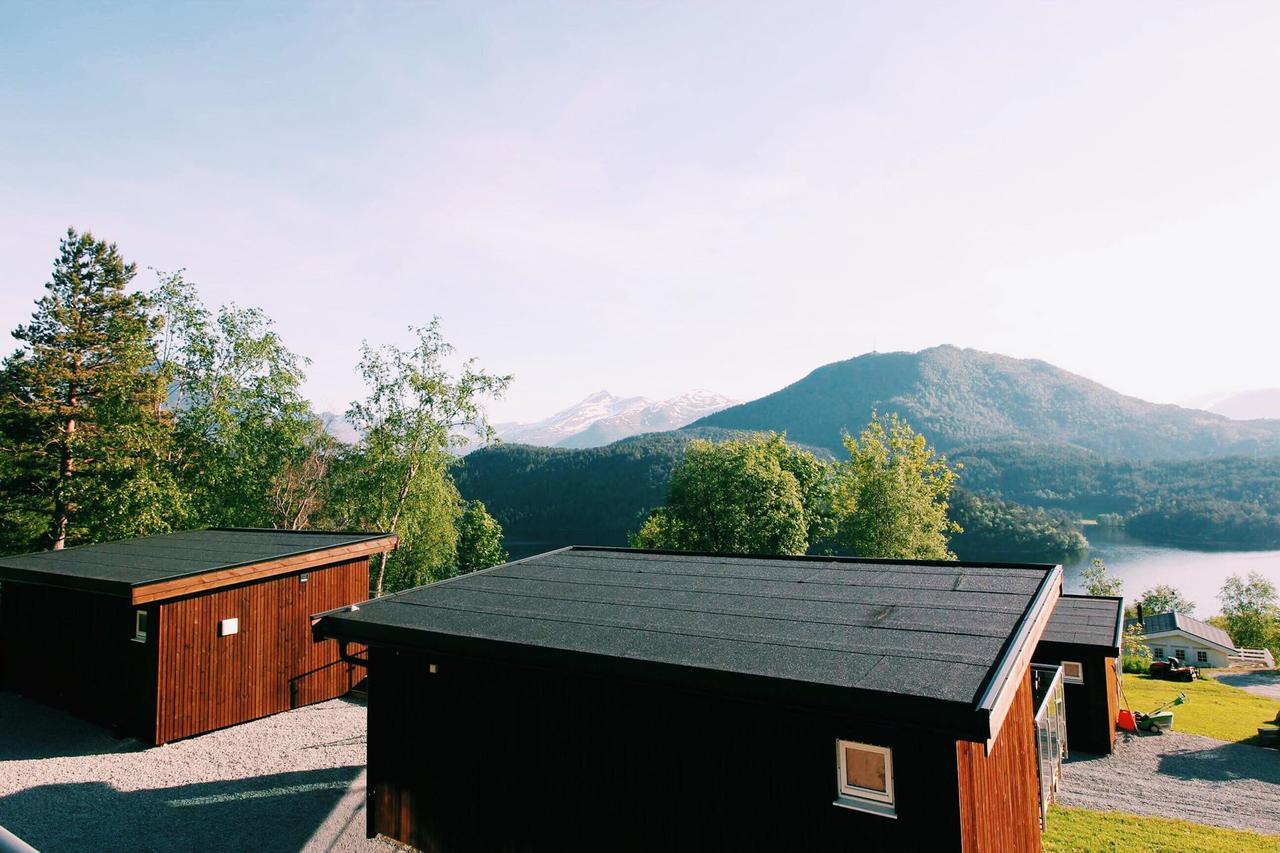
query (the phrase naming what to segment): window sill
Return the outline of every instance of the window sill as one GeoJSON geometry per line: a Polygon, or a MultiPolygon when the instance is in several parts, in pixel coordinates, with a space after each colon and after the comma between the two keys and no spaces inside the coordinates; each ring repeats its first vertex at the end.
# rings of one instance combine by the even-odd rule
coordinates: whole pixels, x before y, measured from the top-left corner
{"type": "Polygon", "coordinates": [[[145,637],[142,638],[136,637],[131,638],[131,642],[142,644],[145,644],[147,641],[145,637]]]}
{"type": "Polygon", "coordinates": [[[851,810],[869,813],[893,819],[897,818],[896,810],[890,804],[854,799],[849,797],[841,796],[832,802],[835,806],[851,810]]]}

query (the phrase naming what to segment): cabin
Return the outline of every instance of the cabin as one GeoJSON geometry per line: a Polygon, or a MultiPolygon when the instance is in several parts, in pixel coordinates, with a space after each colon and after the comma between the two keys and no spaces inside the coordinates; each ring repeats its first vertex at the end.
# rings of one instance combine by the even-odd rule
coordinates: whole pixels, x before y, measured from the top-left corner
{"type": "Polygon", "coordinates": [[[1061,732],[1036,733],[1037,704],[1052,701],[1052,676],[1034,698],[1030,662],[1061,593],[1061,566],[873,560],[827,557],[754,557],[573,546],[321,615],[314,630],[344,649],[365,645],[369,672],[367,831],[428,851],[964,849],[1013,851],[1040,850],[1046,774],[1056,781],[1056,759],[1038,752],[1039,742],[1062,754],[1061,732]]]}
{"type": "Polygon", "coordinates": [[[1120,706],[1120,659],[1123,622],[1123,598],[1065,594],[1060,597],[1033,657],[1035,663],[1061,667],[1064,692],[1067,741],[1071,751],[1104,755],[1112,753],[1116,735],[1116,722],[1120,706]]]}
{"type": "Polygon", "coordinates": [[[1231,657],[1238,653],[1231,637],[1226,631],[1179,612],[1167,612],[1158,614],[1138,614],[1136,618],[1127,619],[1125,624],[1141,624],[1154,660],[1174,657],[1198,667],[1228,667],[1232,664],[1231,657]]]}
{"type": "Polygon", "coordinates": [[[369,597],[369,557],[393,549],[397,538],[383,534],[212,528],[0,558],[0,686],[106,725],[151,744],[161,744],[343,695],[364,672],[339,658],[333,643],[316,643],[311,634],[311,615],[369,597]]]}

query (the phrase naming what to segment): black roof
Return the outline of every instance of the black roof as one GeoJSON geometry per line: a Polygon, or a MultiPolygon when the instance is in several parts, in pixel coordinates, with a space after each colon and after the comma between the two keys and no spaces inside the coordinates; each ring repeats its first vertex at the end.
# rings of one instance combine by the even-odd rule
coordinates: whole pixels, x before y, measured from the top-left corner
{"type": "Polygon", "coordinates": [[[383,533],[300,531],[228,528],[184,531],[0,558],[0,581],[12,580],[129,596],[134,587],[324,550],[385,537],[383,533]]]}
{"type": "Polygon", "coordinates": [[[316,631],[336,638],[546,664],[587,664],[614,674],[635,663],[671,676],[674,667],[683,670],[691,685],[705,686],[707,674],[773,680],[793,686],[783,694],[796,699],[795,684],[839,694],[842,705],[894,695],[923,710],[927,703],[935,726],[937,705],[944,702],[972,724],[972,715],[990,701],[992,683],[1009,677],[1007,657],[1021,648],[1028,626],[1049,595],[1060,587],[1061,569],[1049,565],[867,560],[824,557],[756,557],[575,546],[407,591],[323,616],[316,631]]]}
{"type": "MultiPolygon", "coordinates": [[[[1144,614],[1142,624],[1144,633],[1149,637],[1153,635],[1178,630],[1234,653],[1235,649],[1234,641],[1226,631],[1179,612],[1167,612],[1158,614],[1144,614]]],[[[1137,623],[1137,618],[1125,619],[1127,625],[1137,623]]]]}
{"type": "Polygon", "coordinates": [[[1123,599],[1119,597],[1063,594],[1059,599],[1040,641],[1075,645],[1090,646],[1106,651],[1111,656],[1118,656],[1123,624],[1123,599]]]}

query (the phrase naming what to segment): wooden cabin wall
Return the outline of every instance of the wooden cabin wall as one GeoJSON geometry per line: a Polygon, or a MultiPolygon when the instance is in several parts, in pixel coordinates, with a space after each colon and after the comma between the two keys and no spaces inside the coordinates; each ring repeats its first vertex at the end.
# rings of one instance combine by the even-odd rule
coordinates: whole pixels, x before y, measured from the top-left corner
{"type": "Polygon", "coordinates": [[[1049,642],[1042,642],[1037,648],[1033,660],[1038,663],[1060,665],[1063,660],[1078,661],[1083,665],[1084,684],[1064,683],[1064,692],[1066,707],[1068,750],[1073,753],[1081,752],[1099,755],[1110,754],[1113,750],[1116,732],[1115,723],[1119,708],[1118,687],[1114,667],[1116,659],[1107,657],[1096,647],[1049,642]]]}
{"type": "Polygon", "coordinates": [[[150,709],[154,707],[154,646],[134,642],[134,607],[124,598],[5,580],[0,597],[0,647],[3,657],[0,667],[0,686],[80,716],[144,738],[150,738],[150,709]]]}
{"type": "Polygon", "coordinates": [[[955,746],[963,846],[965,851],[1041,851],[1038,778],[1031,679],[1029,670],[989,754],[985,754],[983,744],[960,741],[955,746]]]}
{"type": "Polygon", "coordinates": [[[738,851],[912,849],[947,850],[960,847],[954,738],[793,708],[743,702],[612,679],[374,647],[370,652],[368,747],[369,829],[427,851],[732,850],[738,851]],[[893,748],[898,819],[836,807],[836,740],[841,738],[885,745],[893,748]]]}
{"type": "Polygon", "coordinates": [[[364,675],[362,670],[340,660],[337,642],[312,640],[310,616],[368,598],[368,557],[350,561],[158,603],[159,676],[155,742],[163,743],[343,695],[364,675]],[[221,619],[239,618],[238,633],[219,637],[221,619]]]}

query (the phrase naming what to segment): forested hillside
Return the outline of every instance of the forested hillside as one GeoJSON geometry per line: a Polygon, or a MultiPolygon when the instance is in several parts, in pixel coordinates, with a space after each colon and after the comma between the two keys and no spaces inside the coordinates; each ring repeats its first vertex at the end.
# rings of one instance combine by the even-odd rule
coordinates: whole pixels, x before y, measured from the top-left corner
{"type": "Polygon", "coordinates": [[[869,420],[873,411],[898,412],[942,451],[991,442],[1023,441],[1070,444],[1089,449],[1109,459],[1139,460],[1200,458],[1230,455],[1280,455],[1280,421],[1233,421],[1219,415],[1170,405],[1158,405],[1117,393],[1097,383],[1038,360],[1020,359],[950,346],[941,346],[916,352],[873,353],[820,367],[799,381],[765,397],[709,415],[692,425],[735,429],[785,431],[792,440],[837,451],[842,431],[855,431],[869,420]]]}

